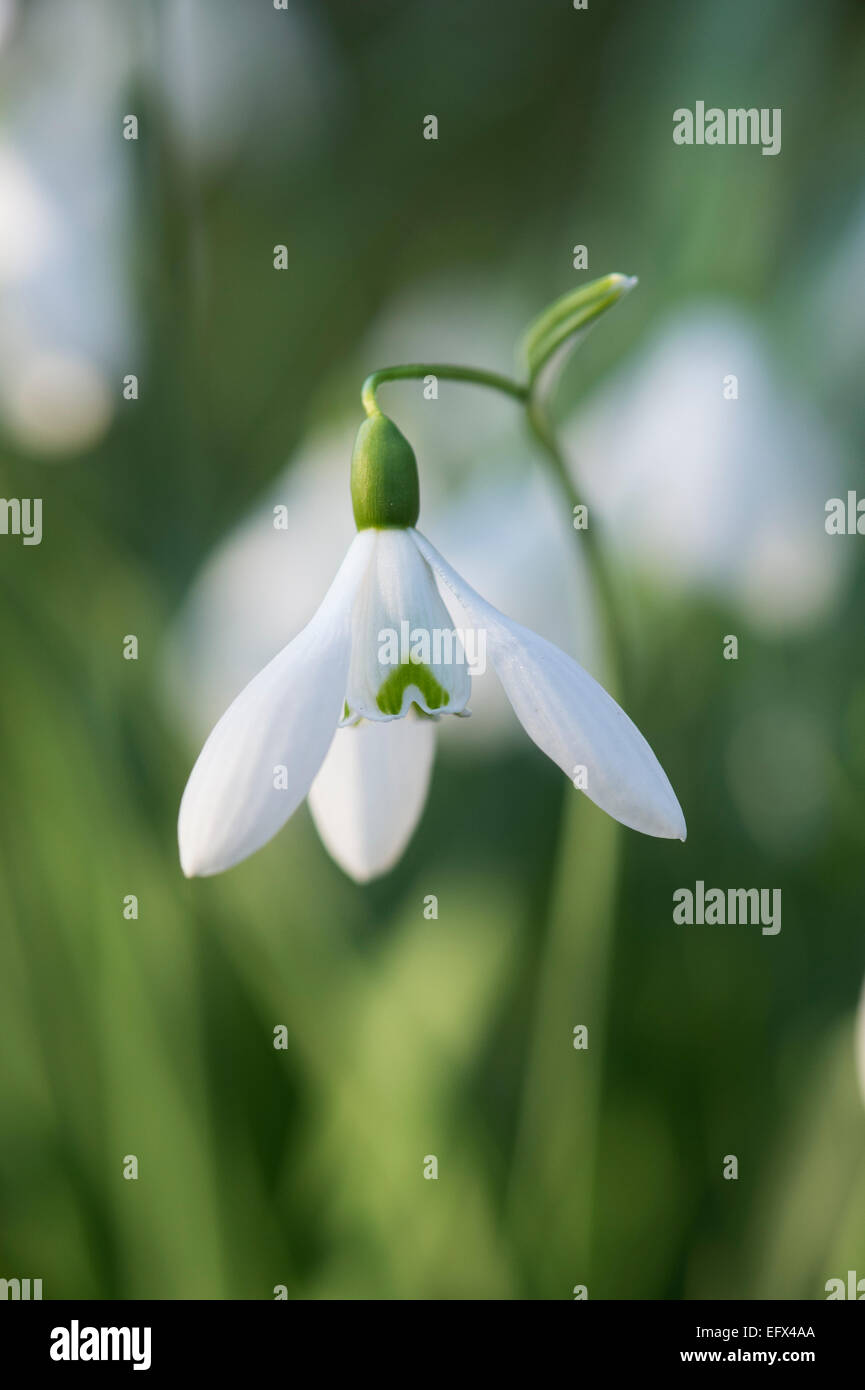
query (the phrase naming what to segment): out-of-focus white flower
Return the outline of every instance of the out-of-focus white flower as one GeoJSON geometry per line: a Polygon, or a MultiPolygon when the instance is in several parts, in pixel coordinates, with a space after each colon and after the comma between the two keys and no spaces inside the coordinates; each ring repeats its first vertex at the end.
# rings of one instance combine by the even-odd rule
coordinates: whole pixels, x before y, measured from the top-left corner
{"type": "Polygon", "coordinates": [[[757,626],[779,629],[812,622],[827,610],[837,594],[847,558],[824,529],[826,499],[846,483],[840,450],[827,426],[794,389],[775,380],[757,333],[744,317],[715,307],[688,313],[671,322],[637,362],[621,370],[582,410],[565,432],[566,451],[586,496],[606,525],[606,536],[625,561],[650,570],[656,579],[673,586],[700,586],[733,599],[757,626]]]}
{"type": "Polygon", "coordinates": [[[59,237],[59,225],[52,207],[29,167],[5,138],[0,144],[0,281],[4,286],[25,278],[37,271],[44,258],[59,237]]]}
{"type": "Polygon", "coordinates": [[[4,428],[28,451],[57,458],[93,446],[107,428],[123,373],[136,371],[135,328],[130,309],[124,249],[129,233],[125,203],[134,152],[122,137],[121,122],[135,64],[134,28],[123,8],[104,0],[70,0],[62,5],[21,5],[0,57],[4,102],[0,178],[0,403],[4,428]]]}
{"type": "Polygon", "coordinates": [[[107,430],[112,414],[110,393],[104,372],[85,357],[71,353],[33,351],[22,347],[10,363],[0,386],[0,401],[6,426],[26,450],[50,456],[80,451],[92,447],[107,430]]]}

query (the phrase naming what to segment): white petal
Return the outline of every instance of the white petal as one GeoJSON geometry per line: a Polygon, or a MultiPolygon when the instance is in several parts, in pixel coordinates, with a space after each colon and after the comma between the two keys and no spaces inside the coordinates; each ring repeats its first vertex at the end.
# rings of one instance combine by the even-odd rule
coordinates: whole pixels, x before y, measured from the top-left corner
{"type": "Polygon", "coordinates": [[[579,664],[547,640],[508,619],[479,596],[418,532],[412,531],[419,549],[441,580],[452,591],[480,629],[485,629],[488,649],[497,674],[516,713],[529,736],[571,779],[581,776],[580,769],[585,769],[585,790],[590,799],[620,822],[650,835],[685,840],[685,819],[668,779],[647,742],[621,708],[579,664]]]}
{"type": "Polygon", "coordinates": [[[375,532],[375,549],[357,596],[352,623],[352,653],[347,698],[351,715],[378,721],[403,717],[414,702],[427,713],[462,713],[470,696],[470,679],[465,654],[431,572],[407,529],[384,529],[375,532]]]}
{"type": "Polygon", "coordinates": [[[215,874],[239,862],[267,842],[303,801],[332,741],[344,701],[349,663],[352,604],[373,549],[372,532],[357,534],[321,606],[306,627],[243,690],[212,730],[192,771],[181,802],[178,829],[181,864],[186,876],[215,874]]]}
{"type": "Polygon", "coordinates": [[[339,729],[309,793],[309,806],[321,839],[336,862],[357,882],[366,882],[387,872],[400,858],[415,829],[425,805],[434,756],[436,721],[410,711],[404,719],[358,723],[339,729]]]}

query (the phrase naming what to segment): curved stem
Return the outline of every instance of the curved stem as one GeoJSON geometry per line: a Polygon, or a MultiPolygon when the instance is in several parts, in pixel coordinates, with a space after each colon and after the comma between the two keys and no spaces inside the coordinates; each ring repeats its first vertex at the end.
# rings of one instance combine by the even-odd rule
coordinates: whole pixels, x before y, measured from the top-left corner
{"type": "Polygon", "coordinates": [[[430,375],[445,379],[483,386],[504,393],[521,402],[527,402],[529,393],[528,387],[504,375],[482,369],[448,364],[406,364],[377,370],[368,376],[362,385],[361,400],[368,417],[379,410],[376,398],[377,387],[386,382],[422,378],[430,375]]]}

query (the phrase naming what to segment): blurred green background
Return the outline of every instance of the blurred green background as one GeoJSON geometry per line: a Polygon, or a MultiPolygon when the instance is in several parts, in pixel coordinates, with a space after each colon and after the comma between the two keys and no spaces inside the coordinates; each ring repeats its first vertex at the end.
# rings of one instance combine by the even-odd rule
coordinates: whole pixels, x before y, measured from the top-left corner
{"type": "MultiPolygon", "coordinates": [[[[290,1298],[569,1298],[578,1283],[594,1298],[823,1298],[826,1279],[865,1271],[865,1123],[856,1075],[854,1021],[862,978],[865,704],[862,538],[824,536],[823,501],[864,483],[861,287],[865,273],[865,13],[857,3],[603,3],[575,13],[568,0],[313,0],[125,3],[5,3],[0,9],[0,479],[3,496],[43,498],[42,545],[0,535],[2,799],[0,849],[0,1276],[42,1278],[45,1298],[268,1298],[283,1284],[290,1298]],[[184,882],[176,859],[176,808],[195,753],[193,677],[165,677],[194,584],[219,547],[313,440],[359,422],[359,382],[371,368],[426,353],[507,370],[518,329],[558,293],[612,269],[640,275],[640,288],[596,330],[565,373],[555,409],[577,458],[585,420],[585,485],[616,582],[627,643],[623,701],[667,769],[689,821],[686,846],[625,832],[580,798],[527,740],[503,735],[463,757],[457,737],[444,744],[422,826],[396,872],[359,889],[330,862],[304,808],[266,850],[217,880],[184,882]],[[782,108],[783,150],[676,148],[671,113],[694,103],[782,108]],[[671,893],[696,883],[783,889],[783,930],[674,926],[671,893]],[[660,518],[673,515],[676,531],[647,556],[660,518]],[[722,400],[723,373],[740,372],[740,400],[722,400]],[[739,661],[722,660],[723,635],[739,635],[739,661]],[[124,635],[139,637],[139,661],[122,660],[124,635]],[[588,246],[589,271],[572,269],[573,245],[588,246]],[[425,114],[439,116],[438,141],[421,138],[425,114]],[[121,138],[125,114],[138,115],[139,140],[121,138]],[[722,1179],[726,1154],[739,1156],[739,1180],[722,1179]],[[289,269],[273,270],[274,245],[288,246],[289,269]],[[571,1046],[579,1023],[589,1026],[589,1051],[571,1046]],[[423,1180],[426,1154],[438,1156],[439,1180],[423,1180]],[[122,398],[128,372],[139,376],[139,399],[122,398]],[[422,915],[427,893],[439,896],[439,920],[422,915]],[[135,893],[140,917],[124,920],[123,897],[135,893]],[[122,1177],[127,1154],[138,1156],[139,1180],[122,1177]]],[[[429,415],[421,483],[457,506],[471,478],[488,490],[538,467],[512,407],[458,388],[429,415]]],[[[496,549],[496,530],[483,504],[471,512],[479,543],[496,549]]],[[[320,599],[286,557],[300,612],[320,599]]],[[[410,420],[410,388],[388,387],[396,420],[410,420]]],[[[579,589],[579,535],[558,512],[579,589]]],[[[308,518],[324,539],[332,524],[326,507],[308,518]]],[[[248,591],[236,617],[256,624],[248,591]]],[[[333,502],[347,525],[348,489],[333,502]]]]}

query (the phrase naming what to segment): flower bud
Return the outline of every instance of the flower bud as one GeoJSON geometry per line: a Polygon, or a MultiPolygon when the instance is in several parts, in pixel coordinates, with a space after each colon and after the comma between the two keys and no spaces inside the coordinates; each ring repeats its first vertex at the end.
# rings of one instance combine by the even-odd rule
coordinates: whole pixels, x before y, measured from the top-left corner
{"type": "Polygon", "coordinates": [[[402,528],[415,526],[419,513],[419,481],[414,450],[391,419],[377,411],[360,425],[353,450],[351,468],[351,491],[354,516],[358,530],[369,528],[402,528]]]}

